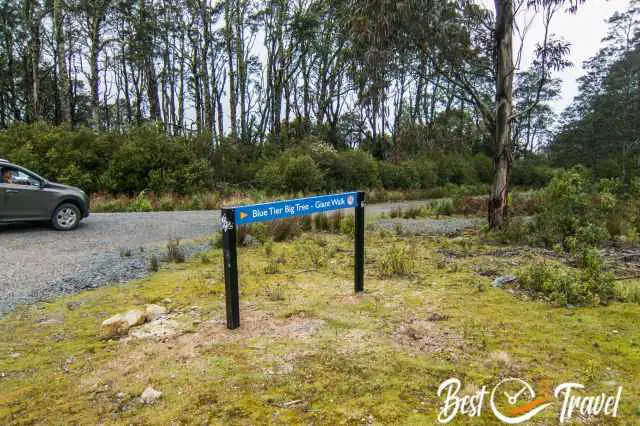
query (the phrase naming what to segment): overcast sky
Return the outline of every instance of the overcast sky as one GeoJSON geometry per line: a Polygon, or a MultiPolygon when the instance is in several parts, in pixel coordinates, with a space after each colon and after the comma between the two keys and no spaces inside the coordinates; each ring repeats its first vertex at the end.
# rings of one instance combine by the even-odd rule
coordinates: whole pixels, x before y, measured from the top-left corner
{"type": "MultiPolygon", "coordinates": [[[[555,16],[552,22],[552,32],[571,43],[570,59],[574,66],[556,75],[563,80],[561,98],[552,105],[558,114],[570,103],[578,91],[577,79],[583,75],[582,63],[594,55],[599,50],[602,38],[606,35],[607,27],[605,22],[614,12],[625,10],[628,5],[628,0],[587,0],[579,9],[575,15],[563,12],[555,16]]],[[[542,21],[538,18],[529,30],[525,44],[522,68],[527,68],[532,58],[533,48],[537,42],[541,41],[544,35],[542,21]]],[[[479,1],[494,10],[494,0],[481,0],[479,1]]],[[[519,21],[523,23],[524,15],[520,15],[519,21]]]]}

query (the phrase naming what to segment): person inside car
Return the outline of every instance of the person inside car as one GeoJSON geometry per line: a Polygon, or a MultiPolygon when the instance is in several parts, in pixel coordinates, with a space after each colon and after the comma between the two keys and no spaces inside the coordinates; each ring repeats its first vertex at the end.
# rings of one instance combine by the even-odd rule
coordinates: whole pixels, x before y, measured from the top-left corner
{"type": "Polygon", "coordinates": [[[11,169],[8,169],[6,168],[2,170],[2,182],[0,183],[8,184],[12,184],[13,182],[13,173],[11,169]]]}

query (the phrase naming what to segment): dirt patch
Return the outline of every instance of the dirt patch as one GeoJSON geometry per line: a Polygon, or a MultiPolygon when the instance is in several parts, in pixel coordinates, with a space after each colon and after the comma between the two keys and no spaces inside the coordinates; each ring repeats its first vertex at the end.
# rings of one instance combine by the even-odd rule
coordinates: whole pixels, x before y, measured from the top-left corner
{"type": "Polygon", "coordinates": [[[241,314],[241,327],[236,330],[228,330],[224,318],[215,318],[202,324],[201,329],[192,336],[196,339],[201,340],[203,344],[214,344],[242,340],[257,337],[266,336],[277,339],[282,338],[300,339],[309,337],[321,328],[325,322],[319,319],[309,318],[302,312],[285,319],[279,318],[270,313],[254,310],[243,310],[241,314]]]}
{"type": "Polygon", "coordinates": [[[352,291],[351,293],[338,296],[338,299],[340,303],[348,305],[356,305],[360,303],[362,299],[362,295],[354,294],[352,291]]]}
{"type": "Polygon", "coordinates": [[[464,350],[464,343],[462,338],[455,332],[444,325],[442,321],[436,321],[420,318],[412,318],[397,327],[392,336],[394,344],[398,345],[412,353],[440,353],[449,355],[449,360],[455,360],[464,350]]]}
{"type": "MultiPolygon", "coordinates": [[[[179,322],[171,319],[158,320],[131,331],[139,337],[153,337],[149,339],[135,339],[130,337],[122,340],[117,356],[82,381],[82,388],[93,392],[104,387],[106,382],[111,389],[118,389],[118,382],[128,375],[140,382],[147,382],[158,373],[153,366],[164,365],[164,360],[176,361],[198,365],[201,351],[214,345],[248,340],[257,337],[268,337],[272,340],[285,339],[307,339],[325,325],[323,320],[306,317],[303,313],[284,319],[277,318],[272,314],[245,308],[241,315],[242,326],[236,330],[227,330],[225,318],[220,317],[201,323],[195,332],[185,332],[179,322]],[[153,363],[149,362],[149,355],[153,353],[153,363]]],[[[289,369],[290,360],[282,359],[272,372],[286,373],[289,369]]],[[[260,350],[266,348],[254,348],[260,350]]]]}

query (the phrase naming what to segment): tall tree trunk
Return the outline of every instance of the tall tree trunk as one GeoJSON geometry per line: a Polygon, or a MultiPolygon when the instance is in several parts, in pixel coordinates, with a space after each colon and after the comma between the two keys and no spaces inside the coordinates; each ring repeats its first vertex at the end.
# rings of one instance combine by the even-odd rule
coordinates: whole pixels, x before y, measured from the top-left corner
{"type": "Polygon", "coordinates": [[[8,86],[8,93],[9,97],[7,102],[10,110],[10,115],[14,122],[19,122],[21,119],[21,112],[18,106],[16,89],[15,84],[15,63],[14,50],[13,33],[11,27],[4,22],[3,21],[4,26],[3,30],[4,46],[4,51],[7,56],[7,67],[6,71],[7,73],[6,77],[8,86]]]}
{"type": "Polygon", "coordinates": [[[99,65],[98,67],[100,44],[100,25],[98,19],[94,17],[94,19],[88,20],[90,31],[90,52],[89,61],[90,70],[89,79],[91,102],[91,112],[92,116],[91,121],[91,126],[95,128],[99,128],[101,124],[99,106],[99,65]]]}
{"type": "Polygon", "coordinates": [[[514,73],[512,40],[513,34],[514,13],[512,0],[495,0],[496,12],[496,29],[495,33],[497,53],[496,94],[496,117],[494,129],[494,172],[489,201],[488,221],[490,229],[500,229],[504,227],[507,215],[508,186],[510,178],[512,162],[512,156],[510,144],[510,122],[512,114],[513,82],[514,73]]]}
{"type": "Polygon", "coordinates": [[[131,125],[133,118],[133,114],[131,104],[131,98],[129,88],[129,81],[125,49],[124,43],[121,48],[121,63],[122,73],[123,89],[125,98],[127,119],[127,123],[131,125]]]}
{"type": "Polygon", "coordinates": [[[178,111],[177,124],[180,130],[184,135],[185,131],[184,127],[185,123],[185,52],[185,33],[186,32],[182,31],[180,37],[180,60],[179,71],[178,106],[178,111]]]}
{"type": "Polygon", "coordinates": [[[207,133],[215,133],[215,120],[214,111],[215,107],[213,104],[211,94],[211,81],[209,71],[209,64],[208,60],[212,39],[210,30],[209,11],[206,0],[200,0],[200,12],[202,23],[203,44],[202,49],[202,59],[200,63],[201,67],[203,90],[204,114],[204,125],[207,133]]]}
{"type": "Polygon", "coordinates": [[[233,24],[232,20],[234,15],[233,4],[237,0],[225,0],[225,43],[227,51],[229,82],[229,111],[230,117],[231,139],[232,143],[237,143],[238,139],[237,130],[237,100],[236,73],[234,67],[234,37],[233,24]]]}
{"type": "Polygon", "coordinates": [[[151,119],[157,121],[161,121],[161,116],[160,103],[158,91],[158,84],[155,70],[155,66],[152,55],[150,55],[145,58],[145,71],[147,92],[147,96],[149,101],[150,113],[151,119]]]}
{"type": "Polygon", "coordinates": [[[59,95],[60,111],[60,121],[63,123],[71,123],[71,110],[69,82],[65,56],[66,50],[64,27],[64,21],[63,4],[62,0],[54,0],[53,5],[53,24],[55,39],[55,52],[57,64],[57,78],[59,95]]]}
{"type": "Polygon", "coordinates": [[[240,0],[236,2],[235,23],[235,27],[236,31],[235,38],[237,74],[239,99],[240,101],[240,127],[241,131],[240,138],[243,143],[247,141],[248,132],[247,101],[247,74],[245,57],[244,34],[244,6],[240,0]]]}

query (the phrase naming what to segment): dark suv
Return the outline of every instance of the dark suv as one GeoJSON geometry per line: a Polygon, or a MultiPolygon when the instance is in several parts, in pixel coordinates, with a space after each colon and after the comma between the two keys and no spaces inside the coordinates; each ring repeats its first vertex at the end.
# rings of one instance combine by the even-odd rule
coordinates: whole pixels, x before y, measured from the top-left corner
{"type": "Polygon", "coordinates": [[[51,182],[24,168],[11,163],[6,160],[0,159],[0,223],[35,221],[50,221],[54,228],[63,231],[75,229],[81,220],[89,216],[89,198],[83,191],[77,188],[51,182]]]}

